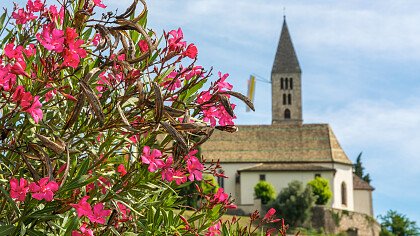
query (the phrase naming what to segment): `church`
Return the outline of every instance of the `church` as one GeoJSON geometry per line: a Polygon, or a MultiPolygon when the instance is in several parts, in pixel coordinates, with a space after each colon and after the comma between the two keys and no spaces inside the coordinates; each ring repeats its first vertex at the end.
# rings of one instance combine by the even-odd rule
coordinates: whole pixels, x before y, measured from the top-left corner
{"type": "Polygon", "coordinates": [[[219,160],[223,168],[223,172],[228,178],[218,180],[220,187],[224,188],[226,192],[231,194],[239,208],[248,213],[255,209],[254,187],[261,179],[270,182],[275,188],[278,193],[292,181],[297,180],[305,184],[318,176],[328,179],[333,195],[327,206],[331,208],[373,216],[372,195],[373,188],[369,184],[353,174],[353,164],[341,147],[338,140],[329,124],[309,124],[303,123],[302,110],[302,71],[291,38],[285,18],[284,21],[271,73],[272,97],[272,125],[239,125],[236,133],[228,134],[221,132],[215,132],[209,141],[202,146],[202,153],[207,160],[219,160]]]}

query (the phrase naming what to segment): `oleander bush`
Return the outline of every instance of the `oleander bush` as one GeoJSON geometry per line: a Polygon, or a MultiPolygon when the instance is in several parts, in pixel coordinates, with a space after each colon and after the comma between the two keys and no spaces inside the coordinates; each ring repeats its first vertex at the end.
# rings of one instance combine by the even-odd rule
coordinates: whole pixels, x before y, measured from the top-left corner
{"type": "MultiPolygon", "coordinates": [[[[229,101],[233,96],[252,106],[251,102],[241,94],[234,92],[226,74],[218,72],[214,77],[211,70],[206,70],[197,63],[198,48],[192,43],[187,43],[181,29],[171,30],[161,35],[146,27],[148,9],[144,0],[136,0],[123,12],[113,11],[102,14],[95,13],[98,8],[107,8],[102,0],[58,0],[50,5],[42,0],[28,0],[26,4],[10,9],[0,16],[0,235],[241,235],[251,235],[255,229],[250,227],[239,228],[236,218],[225,222],[219,219],[228,209],[235,207],[232,199],[220,188],[215,191],[203,191],[199,184],[205,174],[220,175],[218,162],[207,161],[197,154],[198,147],[207,140],[215,129],[234,133],[235,105],[229,101]],[[191,216],[184,217],[185,205],[188,196],[179,193],[188,185],[193,185],[201,200],[191,216]]],[[[272,210],[263,217],[256,212],[251,219],[258,227],[266,223],[277,221],[272,210]]],[[[266,235],[276,232],[285,235],[284,221],[279,232],[271,228],[266,235]]]]}

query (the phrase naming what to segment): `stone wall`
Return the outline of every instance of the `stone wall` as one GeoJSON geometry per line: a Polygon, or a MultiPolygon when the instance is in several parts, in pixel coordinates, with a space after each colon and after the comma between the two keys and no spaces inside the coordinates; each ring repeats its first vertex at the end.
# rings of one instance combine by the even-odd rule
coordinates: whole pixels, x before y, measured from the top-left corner
{"type": "Polygon", "coordinates": [[[323,228],[326,233],[338,234],[339,233],[346,233],[350,236],[379,236],[380,230],[380,226],[375,219],[368,215],[360,213],[349,211],[317,206],[313,208],[312,225],[313,228],[323,228]]]}

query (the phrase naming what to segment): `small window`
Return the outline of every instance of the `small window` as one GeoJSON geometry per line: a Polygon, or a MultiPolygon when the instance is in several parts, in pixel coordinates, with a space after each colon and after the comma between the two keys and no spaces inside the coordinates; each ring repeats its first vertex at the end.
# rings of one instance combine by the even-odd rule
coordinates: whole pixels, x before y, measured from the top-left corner
{"type": "Polygon", "coordinates": [[[281,78],[281,88],[283,91],[284,87],[284,78],[281,78]]]}
{"type": "Polygon", "coordinates": [[[286,119],[290,119],[291,117],[291,113],[289,109],[286,109],[284,113],[284,118],[286,119]]]}
{"type": "Polygon", "coordinates": [[[321,174],[320,173],[316,173],[315,176],[315,178],[320,177],[321,177],[321,174]]]}
{"type": "Polygon", "coordinates": [[[347,190],[345,182],[342,182],[341,189],[341,195],[342,205],[348,206],[347,205],[347,190]]]}
{"type": "Polygon", "coordinates": [[[289,85],[290,85],[290,89],[293,89],[293,78],[290,78],[289,85]]]}
{"type": "Polygon", "coordinates": [[[288,94],[288,104],[291,105],[292,103],[292,95],[290,94],[288,94]]]}
{"type": "Polygon", "coordinates": [[[260,174],[259,177],[260,181],[265,181],[266,179],[266,175],[264,174],[260,174]]]}
{"type": "Polygon", "coordinates": [[[224,188],[224,178],[219,176],[220,177],[217,177],[218,186],[222,188],[224,188]]]}
{"type": "Polygon", "coordinates": [[[287,95],[285,94],[283,94],[283,105],[286,105],[287,103],[287,95]]]}
{"type": "MultiPolygon", "coordinates": [[[[224,178],[222,176],[218,176],[217,179],[218,186],[224,188],[224,178]]],[[[219,174],[224,175],[224,171],[219,169],[219,174]]]]}
{"type": "Polygon", "coordinates": [[[285,78],[285,89],[288,89],[288,78],[285,78]]]}

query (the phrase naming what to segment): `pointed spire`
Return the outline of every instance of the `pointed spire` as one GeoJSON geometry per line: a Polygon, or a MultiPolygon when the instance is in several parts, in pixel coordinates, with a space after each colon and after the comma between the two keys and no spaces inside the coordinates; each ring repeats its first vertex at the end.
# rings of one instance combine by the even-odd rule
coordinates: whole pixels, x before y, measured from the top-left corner
{"type": "Polygon", "coordinates": [[[280,38],[275,57],[274,63],[272,69],[272,73],[301,73],[301,69],[296,55],[290,35],[288,29],[286,21],[286,17],[284,14],[284,20],[280,38]]]}

